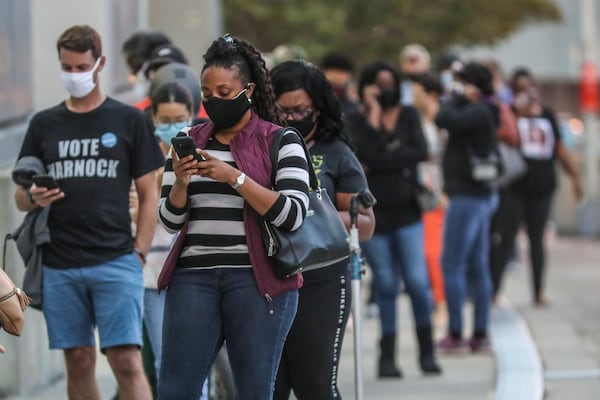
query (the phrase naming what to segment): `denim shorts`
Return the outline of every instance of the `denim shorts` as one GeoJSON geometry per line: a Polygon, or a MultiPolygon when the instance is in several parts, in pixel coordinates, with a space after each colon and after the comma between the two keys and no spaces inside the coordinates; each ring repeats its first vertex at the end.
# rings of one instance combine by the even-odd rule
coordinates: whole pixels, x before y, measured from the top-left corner
{"type": "Polygon", "coordinates": [[[143,282],[142,267],[137,256],[131,253],[99,265],[65,269],[57,269],[43,266],[43,313],[46,320],[50,349],[65,349],[86,346],[95,346],[94,328],[98,327],[98,334],[102,351],[109,347],[124,345],[142,345],[143,282]]]}

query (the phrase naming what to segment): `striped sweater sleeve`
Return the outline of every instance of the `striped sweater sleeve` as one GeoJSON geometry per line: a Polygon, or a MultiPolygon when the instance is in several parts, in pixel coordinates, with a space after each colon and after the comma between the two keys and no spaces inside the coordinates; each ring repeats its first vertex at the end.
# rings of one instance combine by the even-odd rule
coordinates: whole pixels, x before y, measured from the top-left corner
{"type": "Polygon", "coordinates": [[[172,159],[172,147],[166,158],[161,188],[161,195],[158,207],[158,218],[161,225],[170,233],[175,233],[182,229],[185,222],[187,212],[187,208],[177,208],[172,205],[169,200],[169,195],[176,178],[173,168],[172,159]]]}
{"type": "Polygon", "coordinates": [[[281,140],[280,147],[278,154],[277,169],[275,180],[275,188],[280,194],[277,200],[264,216],[265,219],[274,225],[284,230],[292,231],[300,227],[306,214],[308,207],[309,175],[308,170],[308,161],[299,137],[295,134],[284,134],[281,140]]]}

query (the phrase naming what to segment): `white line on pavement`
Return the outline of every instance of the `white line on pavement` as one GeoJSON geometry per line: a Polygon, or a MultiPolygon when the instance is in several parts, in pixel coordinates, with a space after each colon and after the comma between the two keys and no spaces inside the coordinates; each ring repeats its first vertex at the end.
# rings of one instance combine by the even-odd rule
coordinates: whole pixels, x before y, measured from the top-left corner
{"type": "Polygon", "coordinates": [[[544,387],[543,367],[538,351],[527,326],[523,319],[507,300],[503,299],[500,303],[492,307],[490,326],[490,331],[497,368],[497,376],[495,400],[513,400],[518,399],[539,400],[543,399],[544,387]]]}

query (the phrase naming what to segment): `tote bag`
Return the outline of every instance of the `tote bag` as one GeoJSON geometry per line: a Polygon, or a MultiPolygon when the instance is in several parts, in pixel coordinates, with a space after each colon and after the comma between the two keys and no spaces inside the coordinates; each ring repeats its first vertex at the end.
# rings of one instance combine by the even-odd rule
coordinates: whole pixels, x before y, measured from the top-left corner
{"type": "Polygon", "coordinates": [[[286,277],[299,272],[313,270],[331,265],[348,258],[350,253],[348,241],[348,232],[325,188],[320,188],[311,161],[310,155],[300,134],[290,128],[285,128],[277,132],[272,141],[270,148],[270,155],[273,168],[271,183],[274,187],[280,141],[284,134],[295,134],[300,137],[308,163],[310,180],[309,205],[306,216],[300,228],[291,232],[282,230],[263,219],[261,225],[266,251],[272,262],[275,275],[279,277],[286,277]]]}

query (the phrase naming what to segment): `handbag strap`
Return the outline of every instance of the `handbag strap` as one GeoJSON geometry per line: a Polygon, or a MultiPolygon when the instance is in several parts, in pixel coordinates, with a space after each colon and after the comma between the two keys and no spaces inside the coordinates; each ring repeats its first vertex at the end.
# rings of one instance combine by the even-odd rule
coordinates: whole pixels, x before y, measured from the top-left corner
{"type": "Polygon", "coordinates": [[[277,170],[278,156],[281,140],[285,134],[294,134],[298,136],[305,153],[306,160],[307,160],[310,183],[310,188],[314,191],[319,190],[318,182],[309,152],[303,137],[301,135],[297,130],[291,127],[285,127],[276,132],[270,144],[270,156],[272,165],[271,182],[272,187],[275,187],[276,176],[277,170]]]}
{"type": "Polygon", "coordinates": [[[8,232],[5,236],[3,244],[2,263],[2,269],[5,270],[6,268],[6,266],[5,261],[6,263],[7,244],[8,240],[12,239],[14,237],[9,233],[8,232]]]}

